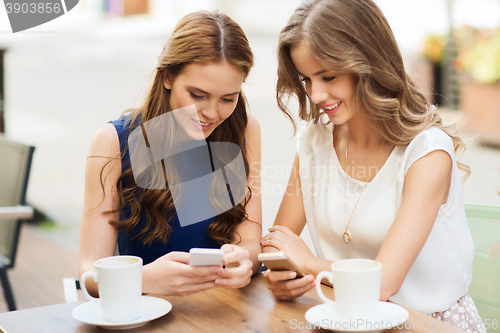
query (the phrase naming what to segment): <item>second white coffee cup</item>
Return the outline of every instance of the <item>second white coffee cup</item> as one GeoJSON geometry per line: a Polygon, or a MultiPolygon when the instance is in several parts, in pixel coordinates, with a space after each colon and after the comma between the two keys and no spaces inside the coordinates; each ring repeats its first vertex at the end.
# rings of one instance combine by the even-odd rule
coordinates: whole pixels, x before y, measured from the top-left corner
{"type": "Polygon", "coordinates": [[[95,272],[86,272],[82,275],[80,283],[82,289],[86,297],[102,308],[103,316],[104,319],[111,322],[123,322],[132,321],[140,318],[141,312],[140,308],[142,291],[142,267],[143,263],[142,258],[134,256],[114,256],[100,259],[95,262],[95,272]],[[100,298],[98,299],[91,296],[86,289],[85,284],[85,280],[91,276],[97,283],[100,298]]]}
{"type": "Polygon", "coordinates": [[[323,271],[318,274],[316,280],[316,289],[318,294],[323,301],[333,306],[337,315],[337,321],[342,322],[361,319],[371,321],[376,319],[378,313],[377,306],[380,299],[381,277],[381,269],[382,265],[377,261],[369,259],[347,259],[334,262],[331,266],[332,272],[323,271]],[[321,287],[321,280],[327,278],[333,286],[335,301],[331,300],[323,294],[321,287]]]}

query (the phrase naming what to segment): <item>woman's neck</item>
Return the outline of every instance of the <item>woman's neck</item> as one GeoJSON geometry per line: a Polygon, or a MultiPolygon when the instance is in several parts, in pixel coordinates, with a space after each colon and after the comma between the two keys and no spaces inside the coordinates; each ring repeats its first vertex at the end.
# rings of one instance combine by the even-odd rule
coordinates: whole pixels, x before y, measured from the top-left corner
{"type": "Polygon", "coordinates": [[[369,149],[374,146],[378,147],[383,143],[384,139],[380,133],[375,129],[375,127],[371,124],[364,118],[358,114],[353,117],[346,123],[340,126],[340,133],[338,133],[341,138],[337,139],[346,140],[347,136],[349,136],[349,143],[362,149],[365,148],[369,149]]]}
{"type": "Polygon", "coordinates": [[[358,115],[356,115],[347,122],[334,128],[334,146],[340,165],[349,176],[360,181],[367,182],[372,180],[377,172],[381,169],[390,155],[394,147],[393,145],[385,141],[381,134],[365,119],[358,115]]]}

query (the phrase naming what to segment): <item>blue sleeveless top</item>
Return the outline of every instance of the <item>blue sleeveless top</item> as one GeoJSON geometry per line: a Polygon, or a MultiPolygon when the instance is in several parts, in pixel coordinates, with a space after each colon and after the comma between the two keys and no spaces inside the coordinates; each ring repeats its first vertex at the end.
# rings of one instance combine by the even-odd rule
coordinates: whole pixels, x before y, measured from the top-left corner
{"type": "MultiPolygon", "coordinates": [[[[145,228],[146,220],[144,212],[137,226],[131,230],[130,237],[125,230],[128,228],[123,228],[119,231],[118,240],[119,253],[122,255],[133,255],[141,257],[145,265],[172,251],[181,251],[188,252],[192,247],[211,248],[220,248],[220,245],[208,236],[206,232],[207,227],[214,221],[214,217],[200,222],[181,227],[179,220],[176,214],[170,221],[170,225],[172,229],[168,242],[164,244],[160,241],[155,241],[150,245],[143,245],[140,238],[130,239],[141,230],[145,228]]],[[[129,132],[129,125],[133,114],[127,114],[119,119],[111,122],[114,125],[119,137],[120,149],[122,156],[121,160],[122,168],[122,172],[130,168],[131,165],[129,153],[127,147],[129,132]]],[[[130,216],[130,207],[127,203],[125,207],[120,213],[120,220],[124,220],[130,216]]],[[[124,179],[121,183],[123,187],[126,180],[124,179]]]]}

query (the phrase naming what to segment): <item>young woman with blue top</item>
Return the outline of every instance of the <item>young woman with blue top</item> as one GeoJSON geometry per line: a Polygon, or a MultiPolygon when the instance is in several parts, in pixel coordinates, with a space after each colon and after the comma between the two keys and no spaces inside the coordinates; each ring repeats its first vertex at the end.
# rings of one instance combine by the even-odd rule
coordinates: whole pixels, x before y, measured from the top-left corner
{"type": "MultiPolygon", "coordinates": [[[[253,66],[253,55],[244,32],[234,21],[223,13],[199,11],[185,16],[177,25],[159,57],[153,84],[143,106],[125,113],[122,117],[101,127],[92,139],[86,166],[84,208],[81,226],[79,264],[79,274],[94,269],[93,263],[100,258],[114,255],[117,244],[120,254],[135,255],[143,258],[143,292],[167,295],[186,295],[218,286],[237,288],[247,285],[260,266],[257,256],[261,251],[261,209],[259,168],[260,162],[260,127],[255,117],[247,114],[246,100],[240,88],[253,66]],[[173,185],[191,180],[184,164],[196,171],[199,164],[192,156],[185,157],[170,165],[166,159],[153,166],[165,172],[154,173],[148,184],[163,183],[163,187],[148,187],[141,184],[134,162],[131,137],[144,133],[143,154],[147,155],[159,146],[170,147],[174,141],[181,147],[188,145],[210,147],[217,143],[230,143],[238,149],[244,177],[243,184],[247,191],[240,202],[232,200],[232,207],[199,221],[184,223],[177,214],[182,206],[185,211],[197,212],[212,199],[210,192],[195,193],[193,197],[187,192],[176,193],[173,185]],[[198,267],[189,265],[189,249],[194,248],[221,248],[224,252],[223,267],[212,266],[198,267]],[[153,142],[149,132],[154,126],[164,142],[153,142]],[[158,127],[165,115],[173,115],[171,126],[158,127]],[[178,175],[178,183],[171,175],[178,175]]],[[[87,280],[87,289],[94,294],[98,293],[96,283],[87,280]]],[[[214,166],[214,160],[209,155],[208,165],[214,166]]]]}
{"type": "Polygon", "coordinates": [[[311,0],[298,7],[280,34],[278,48],[279,63],[277,88],[278,106],[291,118],[285,102],[290,97],[298,98],[299,117],[308,123],[301,130],[292,174],[273,227],[261,241],[265,251],[282,250],[308,275],[295,280],[296,272],[267,271],[265,275],[274,294],[281,299],[288,300],[302,295],[319,282],[313,279],[321,271],[330,271],[331,262],[349,258],[374,258],[382,264],[381,301],[390,300],[442,320],[448,320],[462,328],[484,333],[484,326],[467,291],[472,278],[473,243],[468,227],[462,200],[462,172],[469,173],[468,167],[457,161],[456,154],[466,149],[453,124],[444,124],[434,106],[427,105],[426,99],[405,71],[402,58],[393,34],[382,12],[372,0],[311,0]],[[312,252],[299,236],[307,223],[317,255],[312,252]]]}

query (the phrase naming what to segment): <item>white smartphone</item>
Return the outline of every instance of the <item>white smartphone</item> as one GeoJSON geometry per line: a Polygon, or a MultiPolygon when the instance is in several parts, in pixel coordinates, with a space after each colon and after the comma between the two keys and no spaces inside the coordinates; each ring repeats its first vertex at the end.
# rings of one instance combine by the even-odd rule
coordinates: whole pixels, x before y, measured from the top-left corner
{"type": "Polygon", "coordinates": [[[277,252],[265,253],[258,254],[258,258],[268,269],[278,271],[295,271],[297,274],[297,279],[305,275],[306,275],[291,259],[287,257],[286,253],[282,251],[277,252]]]}
{"type": "Polygon", "coordinates": [[[223,262],[224,251],[220,249],[204,248],[192,248],[189,252],[190,256],[189,257],[189,264],[192,266],[218,266],[222,267],[223,265],[222,260],[223,262]]]}

